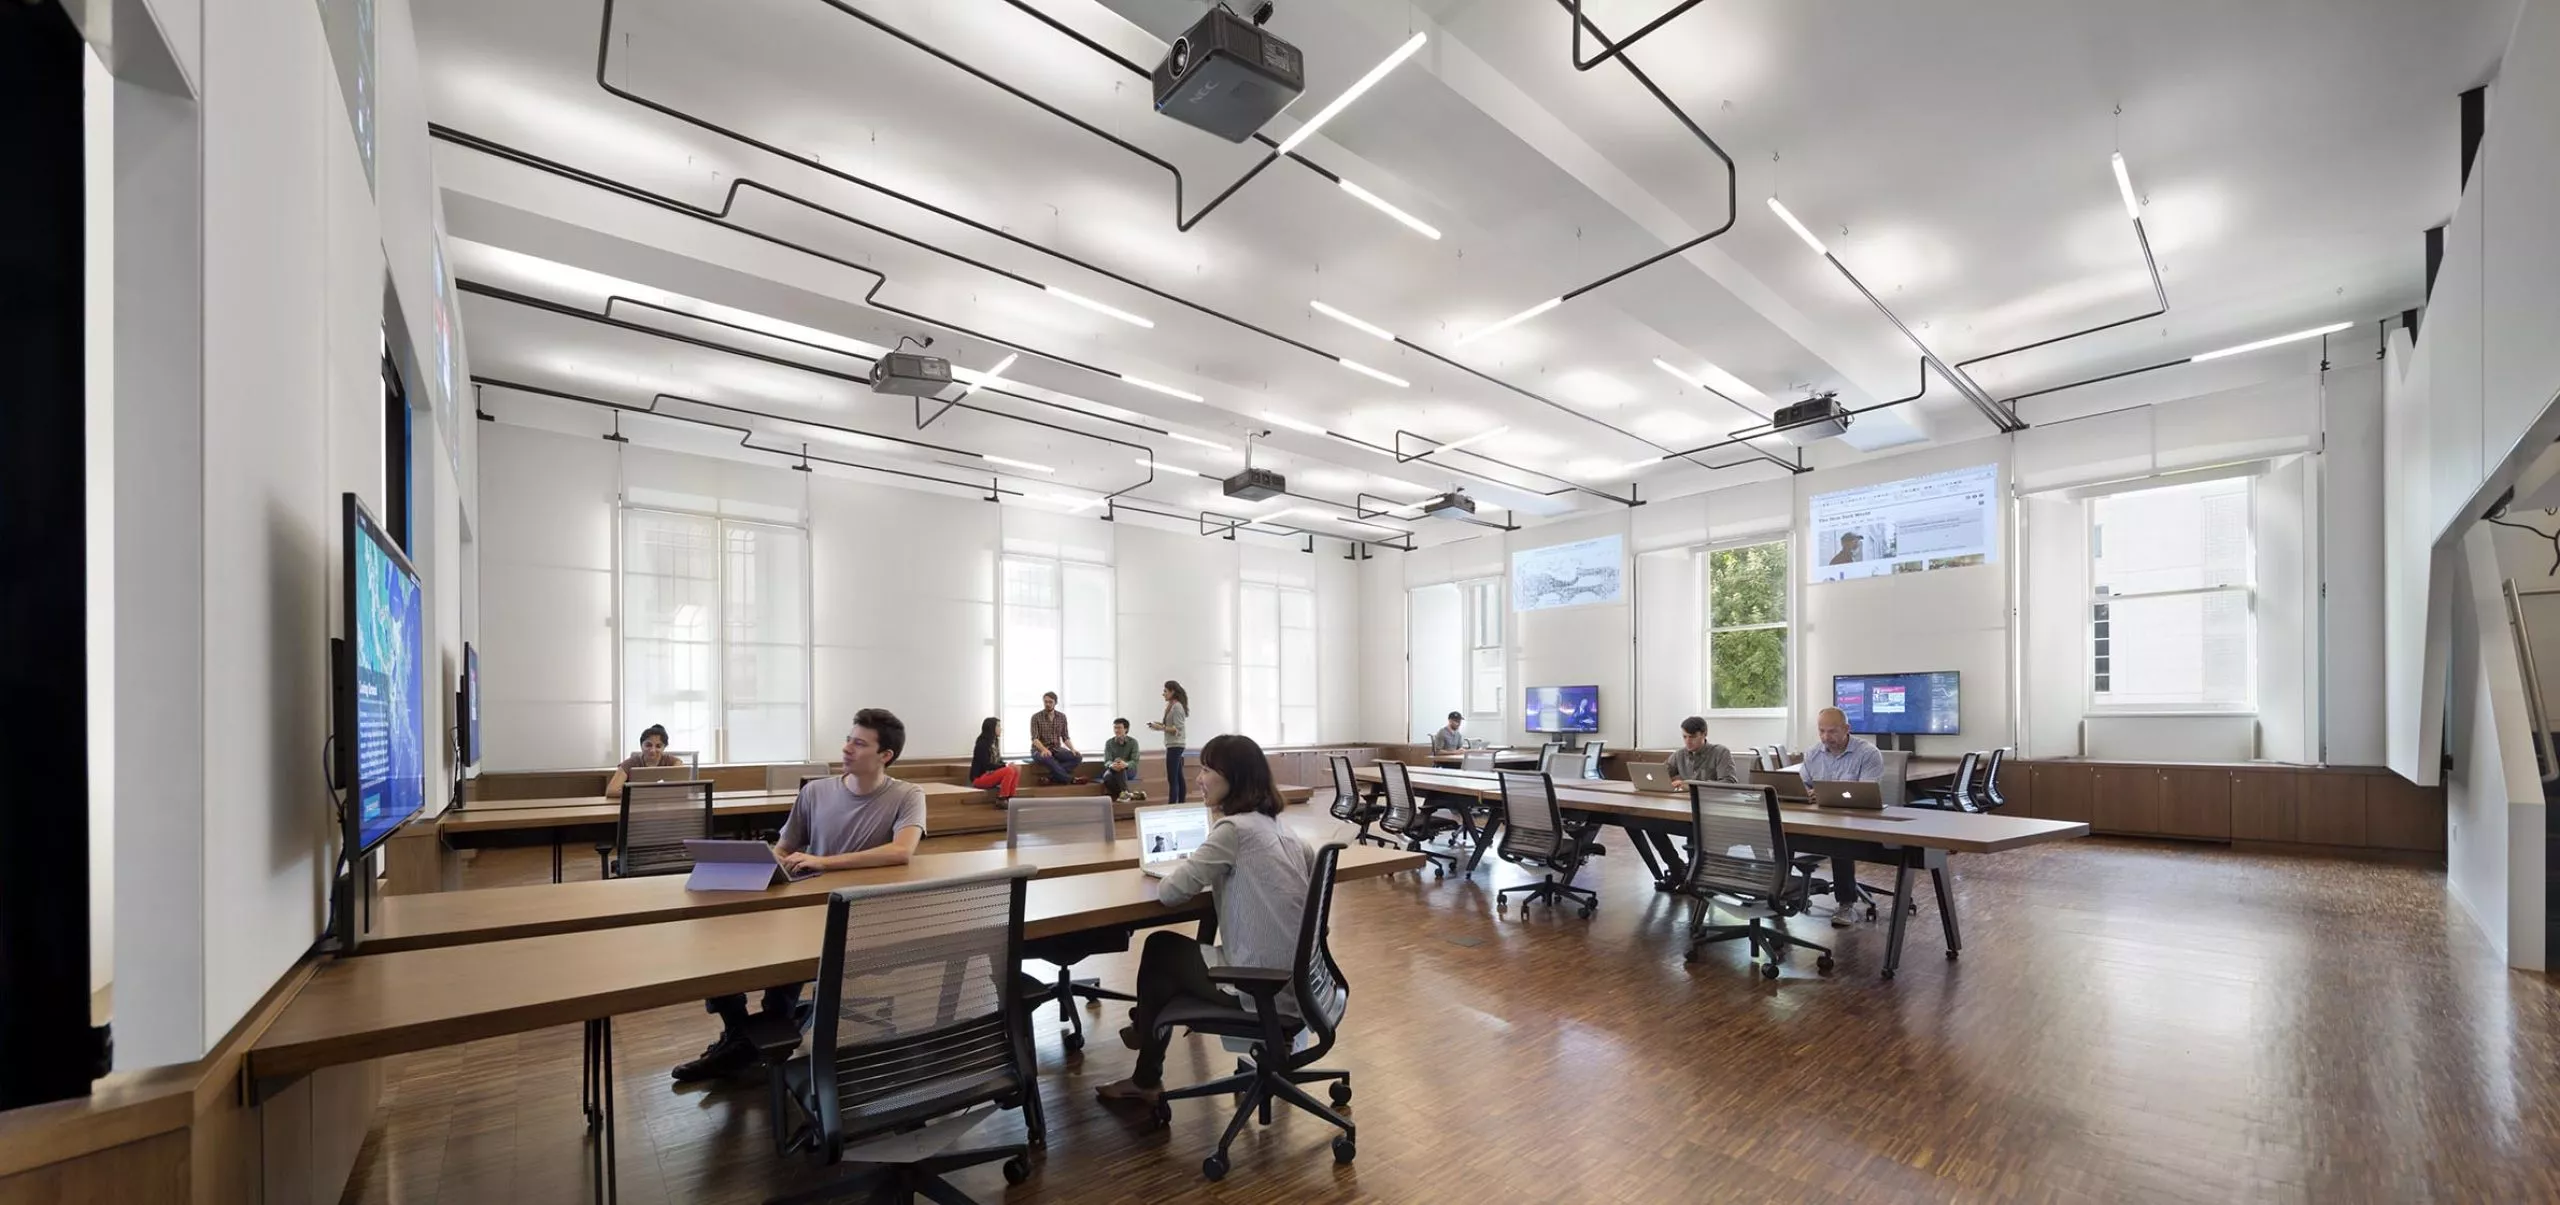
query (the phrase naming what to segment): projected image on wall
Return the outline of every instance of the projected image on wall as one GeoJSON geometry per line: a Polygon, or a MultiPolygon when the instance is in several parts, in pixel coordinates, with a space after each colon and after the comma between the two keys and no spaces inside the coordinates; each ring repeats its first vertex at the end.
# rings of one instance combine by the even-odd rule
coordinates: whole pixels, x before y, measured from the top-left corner
{"type": "Polygon", "coordinates": [[[1513,610],[1524,611],[1621,601],[1623,538],[1615,534],[1582,541],[1514,552],[1512,562],[1513,610]]]}
{"type": "Polygon", "coordinates": [[[1809,504],[1814,554],[1807,558],[1809,582],[1820,583],[1984,564],[1997,560],[1997,465],[1984,465],[1815,495],[1809,504]]]}

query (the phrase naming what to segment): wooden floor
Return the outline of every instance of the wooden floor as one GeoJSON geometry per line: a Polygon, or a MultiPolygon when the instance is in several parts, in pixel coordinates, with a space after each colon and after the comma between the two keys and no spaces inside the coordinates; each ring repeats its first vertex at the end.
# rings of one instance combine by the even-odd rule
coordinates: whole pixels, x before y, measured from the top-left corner
{"type": "MultiPolygon", "coordinates": [[[[1100,1107],[1090,1088],[1126,1073],[1132,1058],[1113,1038],[1126,1006],[1110,1006],[1081,1061],[1064,1058],[1051,1013],[1037,1035],[1053,1138],[1030,1183],[1008,1191],[992,1165],[958,1181],[982,1201],[1791,1202],[2560,1201],[2560,993],[2542,976],[2505,970],[2448,898],[2441,871],[2104,839],[1956,862],[1966,954],[1942,961],[1933,904],[1923,903],[1901,977],[1881,983],[1882,924],[1836,934],[1820,921],[1793,923],[1839,950],[1839,971],[1822,979],[1802,960],[1775,983],[1746,972],[1735,944],[1683,964],[1680,908],[1654,891],[1617,835],[1596,868],[1600,913],[1496,920],[1489,892],[1522,876],[1491,861],[1468,882],[1410,877],[1345,885],[1337,897],[1334,943],[1354,991],[1347,1030],[1329,1064],[1354,1071],[1359,1159],[1337,1168],[1322,1124],[1290,1114],[1239,1139],[1229,1179],[1209,1185],[1198,1168],[1226,1120],[1222,1104],[1189,1102],[1166,1131],[1100,1107]]],[[[463,1205],[587,1200],[586,1139],[577,1108],[579,1032],[573,1027],[397,1059],[347,1201],[463,1205]]],[[[698,1008],[673,1008],[617,1021],[622,1201],[748,1202],[820,1182],[816,1169],[771,1154],[761,1080],[721,1090],[671,1087],[665,1070],[700,1050],[717,1025],[698,1008]]],[[[479,886],[547,879],[547,850],[484,852],[466,879],[479,886]]],[[[1224,1072],[1232,1057],[1196,1039],[1176,1046],[1169,1082],[1224,1072]]],[[[1291,821],[1313,838],[1343,829],[1303,806],[1291,821]]],[[[1134,957],[1081,966],[1125,988],[1134,957]]],[[[1010,1115],[981,1134],[1019,1136],[1010,1115]]]]}

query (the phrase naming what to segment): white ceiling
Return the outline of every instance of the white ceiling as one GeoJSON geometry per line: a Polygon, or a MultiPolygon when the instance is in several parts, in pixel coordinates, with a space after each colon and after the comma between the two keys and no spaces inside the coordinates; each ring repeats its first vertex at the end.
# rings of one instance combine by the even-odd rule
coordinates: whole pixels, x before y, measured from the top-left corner
{"type": "MultiPolygon", "coordinates": [[[[1662,27],[1629,55],[1737,163],[1734,175],[1618,62],[1573,70],[1563,0],[1282,0],[1271,28],[1306,52],[1308,91],[1266,131],[1284,137],[1417,30],[1426,46],[1299,151],[1444,232],[1425,240],[1297,162],[1273,163],[1186,233],[1176,227],[1175,171],[1192,215],[1263,157],[1152,113],[1143,79],[1000,0],[616,0],[604,76],[630,100],[597,84],[602,1],[440,0],[417,13],[435,122],[714,214],[716,223],[446,141],[435,144],[457,275],[598,314],[611,293],[862,353],[927,333],[958,367],[982,370],[1022,345],[1002,388],[917,430],[914,406],[829,377],[477,294],[462,305],[475,373],[639,407],[661,392],[761,412],[755,419],[670,400],[661,411],[751,426],[754,444],[1002,486],[1035,505],[1092,504],[1103,492],[1186,518],[1205,508],[1353,538],[1384,533],[1339,521],[1358,492],[1407,501],[1453,485],[1525,519],[1696,491],[1784,473],[1748,445],[1647,464],[1754,424],[1769,407],[1826,389],[1859,406],[1912,392],[1916,349],[1764,207],[1777,194],[1923,340],[1950,362],[2143,312],[2151,292],[2107,159],[2127,156],[2172,308],[2164,316],[1986,365],[1975,376],[1996,397],[2333,321],[2369,322],[2420,300],[2420,236],[2455,204],[2455,95],[2491,72],[2516,0],[2159,0],[2135,6],[2086,0],[1709,0],[1662,27]],[[1141,467],[1146,458],[1218,477],[1241,466],[1245,433],[1277,427],[1256,462],[1282,469],[1301,498],[1230,506],[1211,481],[1141,467]],[[1724,224],[1728,181],[1739,203],[1731,231],[1516,326],[1463,345],[1458,337],[1724,224]],[[1271,421],[1272,414],[1387,448],[1477,437],[1466,449],[1410,463],[1271,421]],[[1672,379],[1656,357],[1694,373],[1714,364],[1758,391],[1730,401],[1672,379]],[[1069,116],[1047,112],[850,14],[874,17],[1069,116]],[[1438,355],[1382,341],[1310,310],[1324,300],[1438,355]],[[1145,330],[1058,300],[1046,285],[1151,319],[1145,330]],[[949,451],[846,438],[828,427],[929,442],[949,451]],[[1338,355],[1406,380],[1403,389],[1342,367],[1338,355]],[[1111,374],[1163,382],[1205,400],[1154,393],[1111,374]]],[[[1205,7],[1194,0],[1036,0],[1049,17],[1145,66],[1205,7]]],[[[1811,466],[1898,444],[1975,438],[1993,426],[1940,380],[1919,403],[1862,415],[1848,440],[1811,449],[1811,466]]],[[[620,302],[614,318],[858,377],[862,361],[620,302]]],[[[602,432],[607,412],[493,388],[482,405],[503,420],[602,432]]],[[[623,429],[642,441],[734,446],[738,436],[635,416],[623,429]]],[[[1676,0],[1588,0],[1591,20],[1623,35],[1676,0]]],[[[2299,347],[2216,365],[2219,375],[2302,371],[2299,347]]],[[[2150,401],[2199,392],[2202,368],[2142,377],[2150,401]]],[[[2028,423],[2080,413],[2069,393],[2020,405],[2028,423]]],[[[1424,542],[1469,529],[1424,523],[1424,542]]]]}

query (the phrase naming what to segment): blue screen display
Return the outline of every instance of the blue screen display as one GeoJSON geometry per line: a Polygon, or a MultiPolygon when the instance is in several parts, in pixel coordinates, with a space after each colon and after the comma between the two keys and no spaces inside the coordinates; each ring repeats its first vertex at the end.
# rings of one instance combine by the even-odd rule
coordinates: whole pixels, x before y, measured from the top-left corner
{"type": "Polygon", "coordinates": [[[1596,685],[1527,687],[1524,711],[1524,729],[1534,732],[1595,732],[1599,730],[1596,685]]]}
{"type": "Polygon", "coordinates": [[[350,616],[353,668],[355,769],[354,800],[358,821],[358,848],[369,849],[423,806],[426,767],[423,604],[419,581],[368,516],[356,515],[347,553],[352,559],[354,613],[350,616]]]}
{"type": "Polygon", "coordinates": [[[1835,676],[1834,703],[1846,716],[1850,732],[1859,734],[1954,735],[1960,731],[1959,673],[1954,671],[1919,673],[1835,676]]]}

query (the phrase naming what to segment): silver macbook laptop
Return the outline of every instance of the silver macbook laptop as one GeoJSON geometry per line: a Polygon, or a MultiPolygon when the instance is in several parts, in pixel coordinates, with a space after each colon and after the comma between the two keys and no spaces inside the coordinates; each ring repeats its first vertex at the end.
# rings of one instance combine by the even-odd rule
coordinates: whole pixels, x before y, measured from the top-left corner
{"type": "Polygon", "coordinates": [[[1810,792],[1816,805],[1827,808],[1861,810],[1882,810],[1885,806],[1881,793],[1881,784],[1873,781],[1823,781],[1810,784],[1810,792]]]}
{"type": "Polygon", "coordinates": [[[626,781],[636,783],[657,783],[694,780],[697,774],[690,766],[636,767],[626,773],[626,781]]]}
{"type": "Polygon", "coordinates": [[[1793,770],[1755,770],[1749,771],[1749,780],[1752,785],[1772,787],[1780,800],[1801,803],[1807,801],[1807,786],[1801,774],[1793,770]]]}
{"type": "Polygon", "coordinates": [[[1209,809],[1204,806],[1166,806],[1141,806],[1133,812],[1141,854],[1140,870],[1152,877],[1162,877],[1189,856],[1202,842],[1211,823],[1209,809]]]}
{"type": "Polygon", "coordinates": [[[1666,763],[1630,763],[1629,768],[1630,778],[1636,790],[1646,792],[1669,793],[1681,791],[1686,784],[1672,775],[1666,763]]]}

